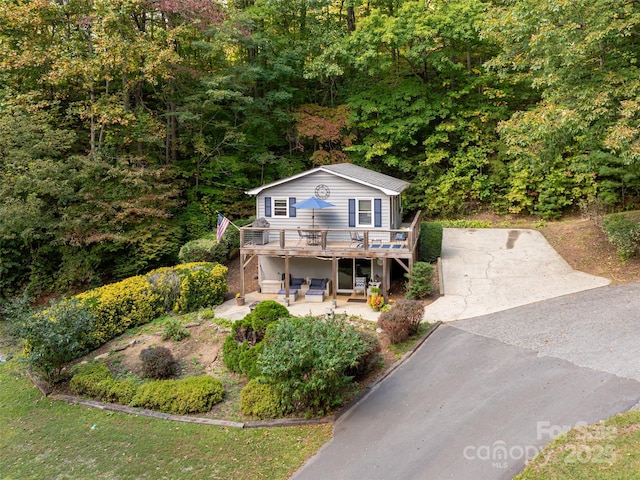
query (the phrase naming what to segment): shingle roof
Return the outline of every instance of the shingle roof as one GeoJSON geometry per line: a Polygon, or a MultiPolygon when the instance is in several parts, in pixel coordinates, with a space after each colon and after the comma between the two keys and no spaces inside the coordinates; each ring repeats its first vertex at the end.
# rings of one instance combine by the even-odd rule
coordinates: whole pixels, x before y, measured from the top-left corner
{"type": "Polygon", "coordinates": [[[323,171],[352,181],[376,188],[388,195],[398,195],[404,190],[409,187],[410,183],[400,179],[349,163],[336,164],[321,166],[284,179],[279,180],[247,191],[246,193],[250,195],[257,195],[263,190],[319,171],[323,171]]]}
{"type": "Polygon", "coordinates": [[[349,163],[343,163],[341,164],[327,165],[319,168],[341,176],[385,190],[391,191],[394,194],[398,194],[409,187],[410,183],[391,176],[349,163]]]}

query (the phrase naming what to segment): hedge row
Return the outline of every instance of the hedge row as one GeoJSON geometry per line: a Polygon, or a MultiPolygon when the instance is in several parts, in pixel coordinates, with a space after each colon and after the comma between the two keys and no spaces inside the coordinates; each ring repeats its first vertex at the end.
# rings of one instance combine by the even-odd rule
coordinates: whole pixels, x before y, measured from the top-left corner
{"type": "Polygon", "coordinates": [[[78,395],[84,395],[104,401],[176,414],[203,413],[207,412],[224,398],[224,387],[220,381],[209,376],[205,375],[178,380],[156,380],[141,384],[130,380],[118,380],[114,378],[108,368],[102,364],[93,364],[84,368],[74,375],[70,383],[71,390],[78,395]]]}
{"type": "Polygon", "coordinates": [[[96,316],[92,333],[95,345],[101,345],[132,327],[149,322],[168,310],[183,313],[194,311],[202,307],[220,304],[224,299],[224,295],[227,291],[226,276],[228,269],[223,265],[208,263],[191,263],[157,269],[143,276],[136,276],[82,293],[77,296],[96,316]]]}

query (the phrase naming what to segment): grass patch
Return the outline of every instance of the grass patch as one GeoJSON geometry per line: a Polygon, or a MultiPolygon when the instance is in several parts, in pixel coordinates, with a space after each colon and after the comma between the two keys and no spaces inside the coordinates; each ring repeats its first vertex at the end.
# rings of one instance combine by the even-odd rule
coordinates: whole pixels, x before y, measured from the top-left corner
{"type": "Polygon", "coordinates": [[[23,366],[13,360],[0,364],[0,418],[3,433],[0,437],[3,478],[122,478],[151,479],[163,478],[182,479],[203,478],[224,479],[260,478],[287,479],[303,462],[331,437],[331,425],[245,430],[177,423],[98,410],[51,400],[43,396],[24,375],[23,366]]]}
{"type": "Polygon", "coordinates": [[[640,411],[632,410],[589,426],[575,428],[553,440],[515,479],[522,480],[544,479],[549,480],[581,478],[593,480],[616,479],[640,479],[640,411]]]}
{"type": "Polygon", "coordinates": [[[389,345],[388,350],[394,354],[397,360],[401,359],[406,353],[414,347],[416,343],[429,329],[432,325],[426,322],[423,322],[419,325],[417,333],[411,336],[404,342],[389,345]]]}

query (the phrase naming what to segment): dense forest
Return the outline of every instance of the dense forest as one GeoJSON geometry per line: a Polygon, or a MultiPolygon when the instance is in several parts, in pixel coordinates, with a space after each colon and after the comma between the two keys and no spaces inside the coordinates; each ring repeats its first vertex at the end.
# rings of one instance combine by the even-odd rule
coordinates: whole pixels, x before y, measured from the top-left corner
{"type": "Polygon", "coordinates": [[[254,202],[243,191],[321,164],[348,161],[413,182],[404,200],[407,210],[421,209],[427,217],[452,217],[479,210],[532,214],[551,219],[578,208],[633,209],[640,192],[640,66],[640,3],[628,0],[134,0],[0,0],[0,298],[26,288],[32,293],[81,289],[175,262],[180,245],[214,229],[217,209],[233,219],[251,216],[254,202]]]}

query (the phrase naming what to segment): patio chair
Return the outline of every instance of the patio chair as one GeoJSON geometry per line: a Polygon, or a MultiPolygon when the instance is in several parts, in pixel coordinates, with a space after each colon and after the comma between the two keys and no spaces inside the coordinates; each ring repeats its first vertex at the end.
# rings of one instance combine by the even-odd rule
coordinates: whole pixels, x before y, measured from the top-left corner
{"type": "Polygon", "coordinates": [[[361,232],[355,231],[350,231],[351,244],[355,243],[360,244],[364,241],[364,237],[361,232]]]}
{"type": "Polygon", "coordinates": [[[365,277],[355,277],[354,282],[353,293],[357,295],[358,293],[362,293],[365,297],[366,296],[367,284],[367,278],[365,277]]]}

